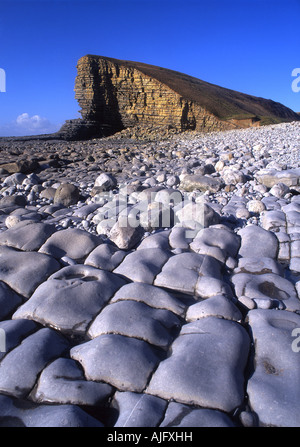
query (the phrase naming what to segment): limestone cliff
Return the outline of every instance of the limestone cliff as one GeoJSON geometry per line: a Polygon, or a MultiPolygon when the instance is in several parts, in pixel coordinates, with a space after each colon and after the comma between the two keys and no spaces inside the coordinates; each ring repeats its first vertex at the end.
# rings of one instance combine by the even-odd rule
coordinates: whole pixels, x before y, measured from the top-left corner
{"type": "Polygon", "coordinates": [[[278,103],[222,88],[174,71],[137,62],[132,62],[97,56],[88,55],[83,57],[78,61],[75,85],[75,96],[81,108],[82,120],[71,120],[66,123],[61,130],[67,138],[87,138],[91,136],[101,136],[108,135],[128,127],[140,125],[170,126],[178,131],[195,130],[204,132],[254,126],[264,123],[299,120],[299,116],[293,111],[278,103]]]}

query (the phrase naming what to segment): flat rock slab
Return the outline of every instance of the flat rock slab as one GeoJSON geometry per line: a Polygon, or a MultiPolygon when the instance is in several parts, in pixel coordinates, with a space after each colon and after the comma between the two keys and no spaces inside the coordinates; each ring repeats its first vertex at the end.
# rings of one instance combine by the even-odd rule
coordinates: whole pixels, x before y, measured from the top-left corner
{"type": "Polygon", "coordinates": [[[117,391],[112,402],[112,408],[116,408],[118,412],[118,417],[113,427],[156,427],[160,422],[164,414],[167,405],[166,401],[155,396],[144,394],[129,392],[121,392],[117,391]]]}
{"type": "Polygon", "coordinates": [[[286,217],[285,213],[279,210],[274,210],[272,211],[265,211],[262,215],[261,222],[262,226],[265,230],[272,231],[278,231],[278,227],[286,228],[286,217]]]}
{"type": "Polygon", "coordinates": [[[124,258],[128,253],[125,251],[119,249],[113,245],[107,243],[103,243],[95,248],[88,256],[85,261],[84,264],[92,266],[103,270],[112,271],[122,262],[124,258]]]}
{"type": "Polygon", "coordinates": [[[48,328],[43,328],[24,339],[21,344],[8,353],[0,362],[0,391],[20,398],[25,397],[32,389],[37,379],[38,374],[43,370],[47,363],[63,354],[67,350],[69,346],[66,340],[60,335],[53,330],[48,328]]]}
{"type": "Polygon", "coordinates": [[[300,311],[300,301],[298,298],[294,285],[286,279],[273,273],[269,273],[257,275],[253,275],[246,273],[239,273],[232,276],[231,280],[235,288],[235,292],[237,297],[245,296],[255,301],[258,305],[268,301],[272,307],[278,307],[280,303],[282,308],[292,311],[300,311]]]}
{"type": "Polygon", "coordinates": [[[175,402],[170,402],[167,408],[164,419],[160,425],[160,427],[166,427],[164,428],[175,427],[235,427],[235,425],[229,416],[220,411],[216,410],[204,409],[199,409],[186,405],[175,402]]]}
{"type": "Polygon", "coordinates": [[[0,280],[9,285],[14,291],[27,298],[32,294],[39,284],[43,282],[53,273],[61,268],[60,264],[52,257],[41,253],[33,252],[21,252],[9,247],[4,246],[0,246],[0,280]]]}
{"type": "Polygon", "coordinates": [[[218,178],[203,175],[193,174],[189,175],[189,174],[182,179],[180,185],[180,189],[186,191],[190,191],[199,190],[204,192],[209,191],[214,193],[219,191],[224,183],[218,178]]]}
{"type": "Polygon", "coordinates": [[[20,250],[27,251],[37,251],[45,242],[55,231],[55,226],[50,224],[41,223],[39,222],[35,223],[23,221],[8,229],[0,234],[0,245],[4,245],[13,247],[20,250]]]}
{"type": "Polygon", "coordinates": [[[7,427],[91,427],[103,427],[103,424],[89,415],[76,405],[38,405],[30,402],[12,398],[8,396],[0,395],[0,426],[7,427]]]}
{"type": "Polygon", "coordinates": [[[258,181],[264,185],[270,188],[279,183],[283,183],[289,187],[295,186],[299,184],[300,180],[299,181],[300,175],[300,168],[296,169],[291,169],[279,171],[275,169],[266,169],[268,168],[257,171],[255,176],[258,181]]]}
{"type": "Polygon", "coordinates": [[[46,325],[54,327],[65,333],[78,334],[83,334],[91,321],[101,310],[117,290],[125,284],[125,281],[112,273],[100,270],[90,266],[78,265],[63,268],[38,287],[30,299],[17,310],[12,318],[22,318],[31,319],[46,325]]]}
{"type": "Polygon", "coordinates": [[[87,380],[100,381],[107,382],[121,391],[125,391],[142,392],[146,386],[150,376],[160,360],[156,350],[144,341],[113,334],[102,335],[90,341],[74,347],[70,352],[71,357],[81,363],[87,380]]]}
{"type": "Polygon", "coordinates": [[[230,412],[242,405],[244,398],[244,371],[246,364],[249,350],[250,340],[246,331],[240,324],[223,319],[212,317],[207,317],[188,324],[183,327],[179,336],[172,345],[172,352],[170,357],[160,363],[151,380],[146,392],[168,400],[173,399],[177,402],[230,412]]]}
{"type": "Polygon", "coordinates": [[[167,310],[155,309],[143,303],[129,300],[117,302],[106,306],[93,322],[88,331],[88,336],[92,338],[105,334],[113,333],[141,339],[155,346],[165,349],[169,346],[175,336],[179,331],[181,324],[178,318],[174,314],[167,310]]]}
{"type": "Polygon", "coordinates": [[[299,337],[300,315],[286,311],[256,309],[249,311],[247,319],[251,329],[255,346],[254,371],[248,382],[247,390],[250,405],[258,416],[260,425],[287,427],[300,427],[300,403],[299,399],[300,377],[299,349],[297,347],[297,334],[299,337]]]}
{"type": "Polygon", "coordinates": [[[121,275],[133,281],[137,282],[141,282],[145,283],[152,284],[156,276],[161,270],[164,264],[165,264],[172,254],[161,249],[157,248],[150,248],[152,249],[137,250],[127,255],[123,261],[114,271],[114,273],[121,275]]]}
{"type": "Polygon", "coordinates": [[[252,224],[247,226],[238,232],[238,234],[241,238],[241,246],[238,254],[242,257],[267,257],[275,259],[277,255],[278,251],[278,241],[275,235],[270,231],[268,231],[258,226],[252,224]]]}
{"type": "Polygon", "coordinates": [[[195,321],[201,318],[212,316],[228,319],[229,320],[238,321],[242,320],[242,314],[232,301],[223,295],[219,295],[208,298],[202,301],[189,306],[186,315],[186,321],[189,322],[195,321]]]}
{"type": "Polygon", "coordinates": [[[55,233],[43,244],[39,250],[40,253],[44,253],[59,259],[64,256],[67,256],[72,259],[79,261],[86,257],[94,248],[102,242],[101,238],[79,229],[72,228],[70,229],[62,230],[55,233]]]}
{"type": "Polygon", "coordinates": [[[111,300],[111,303],[117,302],[123,300],[132,300],[147,304],[149,306],[159,309],[165,309],[170,311],[179,316],[184,317],[187,305],[178,299],[173,296],[173,295],[158,287],[153,286],[149,284],[139,283],[134,282],[125,285],[119,289],[111,300]]]}
{"type": "Polygon", "coordinates": [[[190,247],[194,252],[209,255],[215,258],[221,262],[225,262],[228,256],[236,257],[238,251],[240,246],[240,238],[234,233],[228,229],[211,227],[209,228],[205,228],[199,231],[199,232],[193,241],[190,245],[190,247]]]}
{"type": "Polygon", "coordinates": [[[165,287],[169,289],[174,290],[194,295],[199,277],[203,276],[207,276],[219,279],[221,278],[221,264],[215,259],[213,257],[195,253],[181,253],[172,257],[167,261],[162,270],[157,276],[153,284],[160,287],[165,287]]]}
{"type": "Polygon", "coordinates": [[[51,403],[81,405],[97,405],[104,404],[112,393],[112,387],[107,384],[89,381],[85,380],[83,373],[78,363],[71,359],[63,358],[59,358],[48,365],[42,372],[39,378],[37,386],[31,393],[30,398],[37,403],[51,403]]]}

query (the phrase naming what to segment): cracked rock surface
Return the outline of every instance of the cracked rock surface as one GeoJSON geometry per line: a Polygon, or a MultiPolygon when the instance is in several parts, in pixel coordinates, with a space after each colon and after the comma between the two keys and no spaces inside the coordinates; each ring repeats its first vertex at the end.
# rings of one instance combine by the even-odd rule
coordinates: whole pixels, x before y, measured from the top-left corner
{"type": "Polygon", "coordinates": [[[112,137],[79,142],[0,140],[0,275],[0,426],[55,427],[207,427],[300,426],[300,198],[300,123],[294,123],[207,134],[192,132],[155,139],[130,139],[124,131],[112,137]],[[17,172],[21,159],[34,159],[31,173],[17,172]],[[201,178],[206,185],[219,185],[204,190],[193,180],[201,178]],[[8,163],[16,168],[14,172],[4,170],[8,163]]]}

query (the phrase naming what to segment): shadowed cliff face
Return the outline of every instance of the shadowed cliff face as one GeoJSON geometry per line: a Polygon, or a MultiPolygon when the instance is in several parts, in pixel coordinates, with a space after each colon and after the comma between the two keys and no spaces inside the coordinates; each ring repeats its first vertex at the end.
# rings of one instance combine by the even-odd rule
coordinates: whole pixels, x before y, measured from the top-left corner
{"type": "Polygon", "coordinates": [[[78,61],[75,85],[75,96],[81,108],[82,120],[70,120],[63,126],[62,130],[69,138],[109,135],[128,127],[139,125],[169,126],[178,131],[193,130],[206,132],[239,128],[289,121],[299,120],[299,115],[281,104],[272,101],[254,97],[213,85],[181,73],[137,62],[131,62],[97,56],[88,55],[83,57],[78,61]]]}

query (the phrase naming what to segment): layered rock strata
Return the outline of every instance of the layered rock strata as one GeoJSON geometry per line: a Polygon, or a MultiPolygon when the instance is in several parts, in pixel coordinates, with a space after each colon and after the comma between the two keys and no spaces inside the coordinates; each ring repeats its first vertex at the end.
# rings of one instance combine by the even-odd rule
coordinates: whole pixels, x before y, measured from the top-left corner
{"type": "Polygon", "coordinates": [[[291,121],[299,120],[299,116],[291,110],[278,103],[246,95],[216,86],[177,72],[137,62],[131,62],[97,56],[88,55],[83,57],[78,61],[75,85],[75,96],[81,108],[82,119],[67,121],[60,131],[61,135],[67,139],[84,139],[90,136],[107,136],[125,128],[142,125],[168,127],[178,131],[195,130],[205,132],[257,126],[267,118],[270,122],[291,121]]]}

